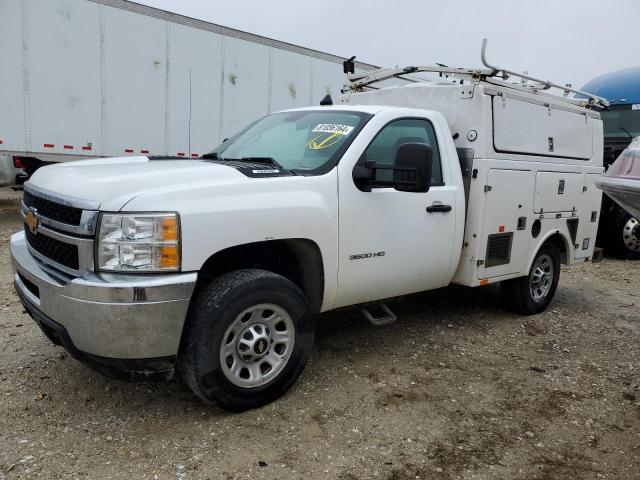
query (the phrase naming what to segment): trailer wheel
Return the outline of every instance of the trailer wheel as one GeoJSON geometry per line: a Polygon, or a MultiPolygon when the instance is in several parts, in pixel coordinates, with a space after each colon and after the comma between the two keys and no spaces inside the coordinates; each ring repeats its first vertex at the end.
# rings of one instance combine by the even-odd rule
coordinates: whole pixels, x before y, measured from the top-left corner
{"type": "Polygon", "coordinates": [[[192,391],[207,403],[232,411],[242,411],[268,404],[281,396],[294,384],[307,362],[314,340],[315,324],[302,291],[286,278],[264,270],[246,269],[228,273],[214,280],[196,293],[187,318],[178,363],[180,373],[192,391]]]}
{"type": "Polygon", "coordinates": [[[541,248],[534,259],[530,272],[527,276],[501,282],[501,292],[506,308],[523,315],[531,315],[539,313],[545,310],[553,298],[558,284],[560,272],[560,258],[556,249],[551,245],[546,245],[541,248]]]}
{"type": "Polygon", "coordinates": [[[612,224],[612,230],[610,233],[610,240],[613,254],[620,258],[632,260],[640,260],[640,222],[625,211],[620,209],[612,224]]]}

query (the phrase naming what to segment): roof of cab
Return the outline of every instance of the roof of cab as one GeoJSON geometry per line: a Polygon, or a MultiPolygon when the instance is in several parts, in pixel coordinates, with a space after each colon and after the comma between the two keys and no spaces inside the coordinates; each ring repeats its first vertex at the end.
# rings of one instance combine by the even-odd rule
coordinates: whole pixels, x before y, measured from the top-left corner
{"type": "Polygon", "coordinates": [[[331,110],[360,112],[374,115],[386,110],[393,108],[395,109],[400,107],[377,105],[359,105],[355,106],[345,105],[328,105],[326,106],[314,106],[283,110],[274,113],[300,111],[312,111],[331,110]]]}

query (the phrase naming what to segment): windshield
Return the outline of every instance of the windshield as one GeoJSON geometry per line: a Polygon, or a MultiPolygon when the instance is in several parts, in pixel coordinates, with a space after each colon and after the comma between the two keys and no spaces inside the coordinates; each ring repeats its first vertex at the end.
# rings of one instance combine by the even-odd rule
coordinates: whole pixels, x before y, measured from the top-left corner
{"type": "Polygon", "coordinates": [[[267,116],[251,125],[237,135],[226,141],[205,157],[220,160],[272,161],[273,164],[290,171],[310,174],[331,169],[371,115],[360,112],[328,110],[329,111],[299,111],[278,113],[267,116]]]}
{"type": "Polygon", "coordinates": [[[610,110],[602,112],[601,115],[603,121],[604,133],[604,137],[620,137],[628,139],[630,134],[633,137],[640,136],[640,110],[632,110],[628,105],[625,109],[613,108],[610,110]],[[628,130],[629,134],[622,129],[628,130]]]}

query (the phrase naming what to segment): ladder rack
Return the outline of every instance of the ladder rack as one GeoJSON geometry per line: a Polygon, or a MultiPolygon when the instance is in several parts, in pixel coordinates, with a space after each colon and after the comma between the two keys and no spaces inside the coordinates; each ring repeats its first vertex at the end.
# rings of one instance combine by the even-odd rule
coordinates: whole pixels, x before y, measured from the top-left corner
{"type": "MultiPolygon", "coordinates": [[[[485,82],[500,85],[504,87],[529,91],[534,94],[542,90],[558,89],[562,91],[563,95],[551,94],[556,98],[581,106],[604,109],[609,106],[609,102],[604,98],[573,88],[568,84],[563,86],[547,80],[542,80],[531,76],[526,73],[519,73],[490,64],[486,59],[486,52],[487,38],[482,41],[481,60],[486,69],[477,69],[459,68],[444,66],[410,66],[403,68],[396,68],[380,69],[356,74],[352,73],[348,75],[349,84],[345,86],[344,92],[352,91],[357,92],[368,90],[375,90],[380,87],[373,86],[379,82],[395,78],[412,83],[427,81],[418,77],[409,75],[420,73],[436,73],[441,76],[458,78],[462,84],[465,79],[473,83],[485,82]],[[507,83],[506,80],[511,77],[521,78],[520,84],[507,83]],[[585,98],[568,98],[569,93],[580,95],[585,98]],[[527,84],[528,81],[535,82],[535,84],[527,84]]],[[[350,69],[345,61],[345,73],[350,69]]]]}

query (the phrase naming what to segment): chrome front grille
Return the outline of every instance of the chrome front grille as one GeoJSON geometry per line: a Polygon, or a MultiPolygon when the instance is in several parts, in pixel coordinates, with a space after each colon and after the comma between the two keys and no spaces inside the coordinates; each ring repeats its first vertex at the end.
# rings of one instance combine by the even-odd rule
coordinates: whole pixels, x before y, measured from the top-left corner
{"type": "Polygon", "coordinates": [[[41,234],[32,233],[26,224],[25,226],[25,232],[27,243],[40,254],[58,264],[75,271],[79,270],[79,254],[77,246],[57,240],[51,237],[41,234]]]}
{"type": "Polygon", "coordinates": [[[25,221],[24,229],[27,244],[32,255],[44,263],[67,274],[80,275],[93,269],[93,236],[98,214],[97,210],[89,210],[73,205],[74,200],[85,206],[94,206],[91,202],[61,197],[38,191],[26,185],[22,205],[22,214],[25,221]]]}
{"type": "Polygon", "coordinates": [[[82,213],[82,209],[60,204],[32,194],[28,191],[25,191],[23,197],[23,202],[27,209],[34,209],[42,216],[57,222],[74,226],[79,226],[81,221],[82,213]]]}

